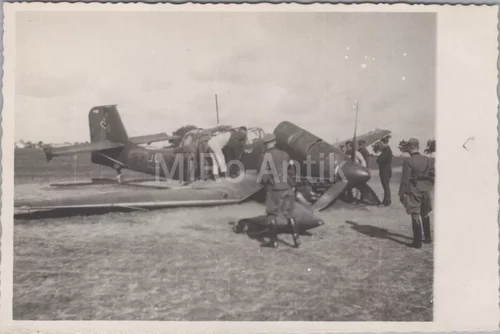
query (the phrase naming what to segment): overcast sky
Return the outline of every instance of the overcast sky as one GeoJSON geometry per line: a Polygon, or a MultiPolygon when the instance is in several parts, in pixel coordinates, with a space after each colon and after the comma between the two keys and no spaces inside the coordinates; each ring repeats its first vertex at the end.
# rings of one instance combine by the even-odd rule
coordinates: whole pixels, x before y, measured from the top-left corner
{"type": "Polygon", "coordinates": [[[355,117],[353,106],[355,100],[359,101],[358,134],[378,128],[393,130],[394,142],[414,136],[424,141],[434,136],[435,114],[435,62],[436,24],[435,15],[429,13],[211,13],[135,12],[25,12],[17,14],[16,85],[16,139],[48,142],[89,141],[88,112],[94,105],[117,104],[128,133],[132,136],[162,132],[170,133],[182,125],[193,124],[199,127],[210,127],[216,124],[214,93],[218,94],[221,124],[258,126],[270,133],[280,121],[289,120],[332,142],[352,137],[355,117]]]}

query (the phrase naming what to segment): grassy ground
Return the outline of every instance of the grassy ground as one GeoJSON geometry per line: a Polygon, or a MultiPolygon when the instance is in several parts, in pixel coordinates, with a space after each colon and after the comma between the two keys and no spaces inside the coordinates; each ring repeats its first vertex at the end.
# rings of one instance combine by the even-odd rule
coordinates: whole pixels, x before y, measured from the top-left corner
{"type": "MultiPolygon", "coordinates": [[[[59,219],[15,220],[14,243],[14,319],[25,320],[265,320],[378,321],[432,321],[433,247],[428,245],[419,251],[405,246],[411,242],[411,226],[408,217],[396,200],[397,176],[392,183],[394,205],[388,208],[356,207],[341,203],[321,213],[326,224],[312,231],[313,236],[303,236],[300,249],[293,249],[281,244],[278,250],[259,247],[259,243],[243,235],[235,235],[227,225],[229,221],[261,213],[264,207],[254,202],[233,206],[198,209],[181,209],[68,217],[59,219]]],[[[24,196],[18,191],[30,183],[94,177],[113,176],[113,171],[102,170],[89,164],[88,157],[61,159],[46,163],[40,154],[23,152],[16,154],[16,186],[16,196],[24,196]]],[[[375,174],[370,183],[377,193],[382,194],[378,179],[375,174]]],[[[282,236],[285,241],[291,242],[289,236],[282,236]]]]}

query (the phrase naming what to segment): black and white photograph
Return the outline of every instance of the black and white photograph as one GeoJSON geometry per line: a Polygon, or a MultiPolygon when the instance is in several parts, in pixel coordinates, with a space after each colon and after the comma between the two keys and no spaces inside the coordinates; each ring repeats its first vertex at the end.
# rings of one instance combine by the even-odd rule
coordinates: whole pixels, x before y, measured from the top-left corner
{"type": "MultiPolygon", "coordinates": [[[[448,243],[435,231],[441,222],[435,214],[441,208],[434,189],[443,176],[436,144],[447,139],[436,131],[438,103],[438,14],[430,11],[242,11],[218,10],[176,11],[27,10],[15,13],[15,65],[13,93],[13,202],[12,319],[16,321],[104,320],[109,321],[188,321],[435,322],[435,245],[448,243]]],[[[460,149],[473,151],[480,145],[473,132],[460,149]]]]}

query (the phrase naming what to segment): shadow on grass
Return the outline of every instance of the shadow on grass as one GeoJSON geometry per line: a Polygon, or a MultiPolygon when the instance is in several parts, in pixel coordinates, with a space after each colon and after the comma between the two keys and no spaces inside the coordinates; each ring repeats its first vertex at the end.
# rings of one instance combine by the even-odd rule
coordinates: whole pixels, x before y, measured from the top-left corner
{"type": "Polygon", "coordinates": [[[361,225],[355,222],[347,220],[346,223],[350,225],[352,229],[360,233],[368,236],[373,238],[386,239],[405,246],[410,246],[413,239],[410,237],[395,233],[390,232],[386,229],[383,229],[375,226],[369,225],[361,225]],[[404,242],[398,239],[405,239],[411,242],[404,242]]]}

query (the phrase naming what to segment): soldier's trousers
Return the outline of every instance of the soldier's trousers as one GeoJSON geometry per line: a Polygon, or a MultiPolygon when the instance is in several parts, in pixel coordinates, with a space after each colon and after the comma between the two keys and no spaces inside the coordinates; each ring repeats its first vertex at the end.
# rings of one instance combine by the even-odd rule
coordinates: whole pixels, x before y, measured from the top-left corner
{"type": "Polygon", "coordinates": [[[279,219],[287,219],[291,217],[294,207],[295,202],[295,198],[294,193],[292,189],[273,189],[270,185],[266,191],[266,214],[275,216],[279,219]]]}
{"type": "Polygon", "coordinates": [[[391,200],[390,181],[391,177],[390,176],[388,173],[380,173],[380,178],[384,193],[384,195],[382,203],[386,205],[390,205],[391,204],[391,200]]]}
{"type": "Polygon", "coordinates": [[[407,193],[406,206],[406,212],[412,216],[412,223],[414,226],[417,220],[422,227],[423,239],[427,242],[431,242],[432,238],[431,239],[430,219],[429,215],[432,210],[432,191],[422,191],[415,187],[413,187],[411,192],[407,193]]]}
{"type": "Polygon", "coordinates": [[[411,213],[412,220],[413,238],[413,242],[415,246],[420,247],[423,241],[427,243],[431,243],[432,241],[430,225],[430,216],[422,216],[419,214],[411,213]]]}

